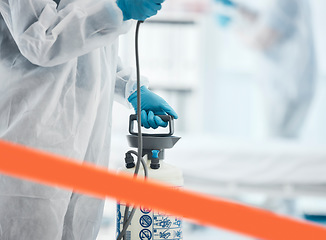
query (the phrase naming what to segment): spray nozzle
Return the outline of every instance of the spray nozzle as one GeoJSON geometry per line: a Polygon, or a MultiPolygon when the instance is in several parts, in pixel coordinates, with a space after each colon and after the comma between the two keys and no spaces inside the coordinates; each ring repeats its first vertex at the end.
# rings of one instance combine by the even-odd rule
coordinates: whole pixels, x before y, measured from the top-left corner
{"type": "Polygon", "coordinates": [[[159,169],[160,167],[159,159],[159,155],[160,151],[158,150],[152,150],[152,154],[151,163],[150,165],[151,169],[159,169]]]}

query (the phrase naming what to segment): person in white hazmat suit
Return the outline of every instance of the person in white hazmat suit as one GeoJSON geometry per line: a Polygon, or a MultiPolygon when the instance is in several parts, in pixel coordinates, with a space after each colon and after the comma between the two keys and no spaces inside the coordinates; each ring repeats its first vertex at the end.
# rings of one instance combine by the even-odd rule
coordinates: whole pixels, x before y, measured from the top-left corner
{"type": "MultiPolygon", "coordinates": [[[[63,0],[59,1],[47,0],[0,0],[0,138],[9,141],[81,161],[85,161],[101,166],[107,166],[109,157],[112,107],[114,96],[127,105],[136,106],[135,94],[136,82],[130,71],[122,68],[118,56],[118,36],[128,31],[128,19],[143,20],[156,14],[164,0],[63,0]]],[[[103,200],[61,189],[38,184],[0,174],[0,240],[95,240],[99,231],[104,203],[103,200]]],[[[156,114],[169,114],[177,118],[176,112],[161,98],[142,85],[142,94],[145,98],[142,102],[142,119],[147,127],[167,126],[156,114]]]]}
{"type": "Polygon", "coordinates": [[[250,6],[250,2],[242,1],[216,0],[225,6],[229,10],[229,15],[221,15],[219,19],[221,24],[225,26],[232,22],[232,16],[237,19],[238,25],[238,29],[243,39],[253,47],[259,50],[260,56],[257,70],[260,69],[257,75],[259,79],[262,83],[266,104],[267,125],[270,136],[286,138],[295,138],[299,136],[309,111],[309,108],[314,95],[315,75],[315,54],[313,44],[313,37],[311,21],[309,1],[303,0],[265,0],[259,4],[265,7],[255,10],[250,6]]]}

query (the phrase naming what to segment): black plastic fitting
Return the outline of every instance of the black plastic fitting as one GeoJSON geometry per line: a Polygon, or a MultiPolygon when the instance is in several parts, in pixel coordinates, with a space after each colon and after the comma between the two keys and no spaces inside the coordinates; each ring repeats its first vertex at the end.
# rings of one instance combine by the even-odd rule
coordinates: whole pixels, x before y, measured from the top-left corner
{"type": "Polygon", "coordinates": [[[151,159],[150,167],[151,169],[155,169],[156,170],[160,168],[160,166],[159,159],[151,159]]]}
{"type": "Polygon", "coordinates": [[[131,153],[127,152],[125,155],[125,159],[126,167],[127,169],[134,168],[135,166],[134,159],[131,153]]]}

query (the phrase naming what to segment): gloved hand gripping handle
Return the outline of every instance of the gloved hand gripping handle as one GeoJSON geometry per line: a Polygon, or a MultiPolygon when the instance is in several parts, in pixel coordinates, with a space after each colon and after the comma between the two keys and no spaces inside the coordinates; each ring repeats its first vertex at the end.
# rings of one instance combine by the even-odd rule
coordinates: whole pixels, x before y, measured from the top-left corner
{"type": "MultiPolygon", "coordinates": [[[[168,133],[164,133],[154,134],[156,133],[150,134],[146,133],[142,133],[143,136],[160,136],[158,137],[172,136],[174,133],[174,124],[173,117],[169,115],[156,115],[159,117],[165,122],[168,122],[169,130],[169,132],[168,133]]],[[[138,136],[138,133],[134,131],[134,121],[137,121],[137,115],[133,114],[131,116],[130,114],[129,125],[129,133],[132,135],[134,135],[138,136]]]]}

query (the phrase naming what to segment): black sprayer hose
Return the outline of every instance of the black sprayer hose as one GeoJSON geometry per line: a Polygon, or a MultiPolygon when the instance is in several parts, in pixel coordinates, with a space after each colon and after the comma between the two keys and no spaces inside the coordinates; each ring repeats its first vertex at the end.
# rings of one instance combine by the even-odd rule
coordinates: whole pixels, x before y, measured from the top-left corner
{"type": "MultiPolygon", "coordinates": [[[[140,74],[139,57],[138,42],[139,28],[141,23],[143,23],[142,21],[138,21],[136,26],[135,39],[135,50],[136,60],[137,82],[137,111],[138,133],[138,150],[136,167],[135,169],[134,176],[135,178],[138,174],[141,162],[145,162],[142,158],[142,153],[143,145],[141,129],[141,101],[140,80],[140,74]]],[[[131,222],[137,208],[133,208],[129,216],[129,206],[126,206],[124,214],[123,228],[119,235],[118,234],[117,240],[121,240],[121,239],[125,240],[125,235],[128,227],[131,222]]],[[[145,171],[146,165],[143,164],[145,173],[145,179],[147,176],[147,168],[145,171]]]]}

